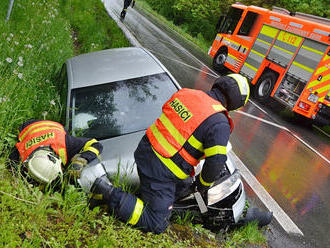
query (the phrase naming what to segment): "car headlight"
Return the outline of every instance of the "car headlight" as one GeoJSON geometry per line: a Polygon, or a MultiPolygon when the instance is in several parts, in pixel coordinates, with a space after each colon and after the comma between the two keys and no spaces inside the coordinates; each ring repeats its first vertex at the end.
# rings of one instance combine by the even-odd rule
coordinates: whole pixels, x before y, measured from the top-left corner
{"type": "Polygon", "coordinates": [[[228,196],[236,190],[239,186],[241,182],[241,177],[238,171],[236,170],[231,176],[221,183],[213,187],[208,190],[208,205],[212,205],[219,201],[220,201],[228,196]]]}

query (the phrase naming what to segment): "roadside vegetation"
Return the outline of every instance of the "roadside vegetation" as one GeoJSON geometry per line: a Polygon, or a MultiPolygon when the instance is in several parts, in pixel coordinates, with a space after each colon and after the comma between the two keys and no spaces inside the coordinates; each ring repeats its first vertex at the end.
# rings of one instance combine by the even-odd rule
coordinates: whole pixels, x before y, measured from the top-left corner
{"type": "Polygon", "coordinates": [[[16,0],[9,21],[5,22],[9,1],[0,1],[0,150],[0,247],[190,247],[234,247],[251,245],[265,247],[267,242],[254,222],[234,232],[221,235],[220,239],[215,238],[215,235],[198,225],[192,225],[187,219],[179,219],[162,235],[146,234],[126,225],[97,209],[90,211],[86,205],[86,195],[69,184],[62,193],[49,191],[45,193],[28,183],[16,170],[10,169],[8,158],[11,148],[16,142],[17,129],[20,124],[30,118],[60,121],[61,113],[63,109],[56,86],[56,79],[65,60],[78,54],[110,48],[131,46],[115,23],[107,15],[101,1],[75,0],[16,0]]]}
{"type": "MultiPolygon", "coordinates": [[[[142,0],[142,2],[146,2],[156,12],[193,37],[199,39],[197,40],[207,42],[209,47],[215,36],[215,27],[220,16],[225,14],[232,3],[239,2],[235,0],[221,0],[223,1],[215,0],[142,0]]],[[[270,9],[274,6],[285,8],[292,12],[302,12],[328,18],[330,17],[330,10],[328,7],[328,2],[321,0],[241,0],[240,3],[247,5],[253,5],[270,9]]],[[[139,0],[137,4],[141,4],[139,0]]]]}

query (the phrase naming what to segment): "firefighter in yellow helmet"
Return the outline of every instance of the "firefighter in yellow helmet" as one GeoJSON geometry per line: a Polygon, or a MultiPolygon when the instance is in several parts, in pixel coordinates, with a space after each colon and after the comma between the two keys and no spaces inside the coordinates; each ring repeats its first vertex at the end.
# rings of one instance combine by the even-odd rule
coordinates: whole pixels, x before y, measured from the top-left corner
{"type": "Polygon", "coordinates": [[[168,225],[170,216],[174,201],[182,189],[185,181],[193,176],[197,165],[201,159],[205,159],[202,171],[196,179],[194,187],[205,196],[209,188],[223,169],[227,158],[226,149],[230,134],[233,128],[233,123],[227,112],[238,109],[247,103],[249,96],[249,85],[246,78],[238,74],[231,74],[217,79],[210,91],[206,92],[190,89],[182,89],[177,92],[163,105],[161,116],[150,126],[141,140],[134,154],[140,181],[139,197],[127,193],[116,187],[105,177],[98,177],[91,188],[92,193],[89,200],[90,208],[104,204],[122,220],[143,230],[158,233],[164,232],[168,225]]]}
{"type": "Polygon", "coordinates": [[[62,175],[65,170],[72,177],[78,177],[83,167],[98,156],[102,152],[103,146],[95,139],[89,138],[71,137],[61,124],[56,122],[45,120],[40,121],[36,120],[29,120],[22,124],[19,129],[18,141],[10,157],[13,161],[22,162],[22,172],[35,182],[42,184],[50,184],[57,178],[62,175]]]}

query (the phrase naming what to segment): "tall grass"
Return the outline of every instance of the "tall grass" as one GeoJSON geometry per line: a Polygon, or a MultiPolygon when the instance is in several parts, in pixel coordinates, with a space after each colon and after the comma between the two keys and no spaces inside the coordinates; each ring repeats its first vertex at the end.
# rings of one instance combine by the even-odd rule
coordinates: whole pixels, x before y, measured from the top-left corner
{"type": "Polygon", "coordinates": [[[56,120],[59,114],[60,106],[58,95],[53,83],[54,77],[58,71],[65,59],[73,55],[72,48],[72,40],[70,34],[70,26],[68,21],[59,13],[58,9],[59,5],[58,1],[15,1],[9,22],[4,23],[4,13],[6,13],[8,1],[1,1],[0,5],[1,17],[3,18],[0,22],[0,82],[0,153],[5,152],[4,141],[11,141],[15,128],[25,120],[31,118],[47,118],[56,120]]]}
{"type": "Polygon", "coordinates": [[[63,108],[55,87],[57,76],[62,65],[66,59],[78,54],[115,47],[130,46],[128,42],[115,23],[109,18],[100,1],[84,1],[72,0],[62,1],[56,0],[52,1],[40,0],[15,0],[9,23],[4,22],[9,1],[0,1],[0,40],[0,149],[2,155],[6,149],[14,144],[17,127],[24,121],[31,118],[42,119],[60,120],[60,113],[63,108]]]}

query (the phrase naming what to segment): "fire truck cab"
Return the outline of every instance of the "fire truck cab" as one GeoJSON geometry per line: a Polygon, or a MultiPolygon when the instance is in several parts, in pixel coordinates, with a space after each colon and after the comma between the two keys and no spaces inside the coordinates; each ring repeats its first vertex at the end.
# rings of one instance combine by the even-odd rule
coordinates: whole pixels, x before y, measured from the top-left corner
{"type": "Polygon", "coordinates": [[[208,54],[213,57],[213,67],[220,72],[228,69],[236,73],[240,73],[248,78],[253,87],[253,94],[259,101],[266,102],[272,97],[289,108],[296,113],[315,120],[323,125],[330,125],[330,120],[330,19],[323,18],[301,13],[291,13],[285,9],[274,7],[272,11],[254,6],[247,6],[240,4],[233,4],[226,16],[221,16],[217,25],[217,34],[208,54]]]}

